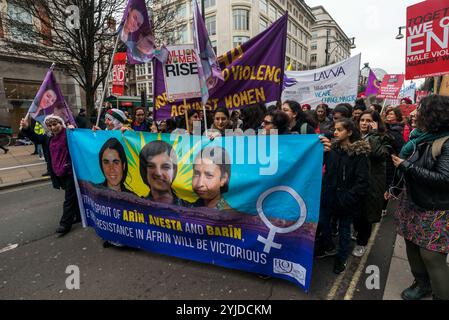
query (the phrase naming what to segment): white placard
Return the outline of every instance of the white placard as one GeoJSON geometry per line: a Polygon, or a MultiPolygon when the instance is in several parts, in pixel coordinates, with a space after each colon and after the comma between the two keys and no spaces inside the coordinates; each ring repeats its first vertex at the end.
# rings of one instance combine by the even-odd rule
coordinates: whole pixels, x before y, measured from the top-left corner
{"type": "Polygon", "coordinates": [[[193,44],[185,44],[179,45],[168,46],[169,53],[167,61],[163,67],[164,77],[167,94],[167,98],[171,100],[180,100],[201,97],[201,94],[196,55],[195,53],[193,44]]]}
{"type": "Polygon", "coordinates": [[[354,103],[357,97],[357,92],[359,76],[361,54],[358,55],[332,65],[317,69],[304,71],[285,71],[285,74],[288,79],[287,86],[284,90],[282,96],[282,100],[294,100],[302,104],[310,104],[314,110],[318,104],[324,103],[333,108],[340,103],[354,103]]]}

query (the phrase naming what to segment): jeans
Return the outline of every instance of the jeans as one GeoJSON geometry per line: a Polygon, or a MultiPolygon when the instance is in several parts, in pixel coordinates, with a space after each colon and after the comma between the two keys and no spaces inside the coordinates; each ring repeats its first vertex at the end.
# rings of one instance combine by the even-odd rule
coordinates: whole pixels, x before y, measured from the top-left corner
{"type": "Polygon", "coordinates": [[[40,143],[39,146],[38,144],[36,148],[37,150],[38,156],[41,158],[45,157],[44,156],[43,147],[40,143]]]}
{"type": "Polygon", "coordinates": [[[332,212],[329,210],[322,210],[320,214],[320,223],[321,237],[320,242],[323,247],[328,250],[335,248],[335,245],[332,238],[331,221],[335,219],[339,224],[339,247],[337,257],[342,263],[346,262],[348,257],[351,244],[351,225],[353,221],[352,215],[348,215],[340,214],[332,215],[332,212]]]}
{"type": "Polygon", "coordinates": [[[352,215],[341,215],[338,217],[339,225],[339,247],[337,257],[342,263],[346,262],[348,257],[351,244],[351,225],[353,221],[352,215]]]}

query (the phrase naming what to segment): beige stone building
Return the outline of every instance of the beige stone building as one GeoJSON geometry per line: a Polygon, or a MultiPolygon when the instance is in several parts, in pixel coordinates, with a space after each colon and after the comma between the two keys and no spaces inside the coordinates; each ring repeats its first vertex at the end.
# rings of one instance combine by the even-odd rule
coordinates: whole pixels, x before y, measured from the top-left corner
{"type": "Polygon", "coordinates": [[[354,39],[348,37],[338,24],[326,10],[323,6],[312,7],[311,9],[316,19],[315,23],[312,27],[312,34],[310,62],[310,69],[318,68],[327,65],[349,58],[351,55],[350,48],[355,48],[354,39]],[[326,46],[328,52],[326,57],[326,46]]]}
{"type": "MultiPolygon", "coordinates": [[[[7,50],[4,45],[4,40],[12,38],[19,42],[22,41],[34,41],[27,36],[26,28],[39,28],[39,22],[34,20],[30,14],[20,9],[7,0],[0,0],[0,125],[11,126],[17,134],[20,120],[26,114],[52,62],[42,57],[35,55],[19,54],[7,50]],[[24,29],[8,30],[2,20],[6,15],[16,17],[23,23],[24,29]]],[[[66,100],[76,115],[77,110],[81,107],[83,95],[78,84],[70,77],[64,74],[62,70],[57,66],[54,71],[57,80],[60,86],[66,100]]]]}
{"type": "MultiPolygon", "coordinates": [[[[205,8],[205,21],[212,44],[218,55],[222,54],[255,36],[269,26],[287,11],[289,12],[288,35],[286,51],[286,67],[290,62],[294,70],[302,70],[308,68],[310,52],[309,48],[312,37],[311,28],[315,20],[311,10],[304,1],[296,0],[204,0],[205,8]]],[[[178,28],[170,38],[177,39],[177,43],[187,43],[192,42],[192,28],[191,23],[193,15],[193,0],[173,0],[173,4],[177,9],[178,28]]]]}

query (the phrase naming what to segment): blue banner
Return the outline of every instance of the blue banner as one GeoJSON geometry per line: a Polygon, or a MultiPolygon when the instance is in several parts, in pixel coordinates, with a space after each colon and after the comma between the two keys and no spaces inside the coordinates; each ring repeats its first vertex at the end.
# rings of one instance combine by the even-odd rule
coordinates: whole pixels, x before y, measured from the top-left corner
{"type": "Polygon", "coordinates": [[[103,239],[150,251],[168,255],[281,278],[295,283],[307,291],[310,287],[314,242],[319,215],[323,149],[317,135],[251,136],[238,136],[217,138],[211,141],[207,137],[183,135],[155,134],[143,132],[95,131],[84,129],[68,130],[69,149],[78,180],[79,190],[87,224],[95,229],[97,234],[103,239]]]}

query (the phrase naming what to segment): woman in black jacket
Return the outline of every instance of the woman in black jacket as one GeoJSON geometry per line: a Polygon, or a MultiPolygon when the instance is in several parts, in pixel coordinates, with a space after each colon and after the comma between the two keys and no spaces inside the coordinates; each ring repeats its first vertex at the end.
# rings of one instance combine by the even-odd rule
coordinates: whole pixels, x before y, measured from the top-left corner
{"type": "Polygon", "coordinates": [[[435,299],[449,299],[449,268],[446,263],[446,259],[449,252],[449,97],[433,95],[422,99],[417,111],[417,128],[413,132],[408,143],[404,147],[399,156],[392,156],[393,163],[399,172],[400,180],[385,194],[386,198],[391,198],[395,190],[400,190],[400,181],[405,181],[405,188],[402,193],[395,217],[398,234],[404,237],[406,246],[408,260],[415,280],[413,284],[402,292],[401,297],[406,300],[416,300],[424,297],[432,292],[435,299]]]}
{"type": "Polygon", "coordinates": [[[362,139],[370,144],[371,150],[369,154],[370,166],[370,187],[366,197],[361,214],[354,219],[354,228],[357,233],[357,244],[352,253],[355,257],[360,257],[364,255],[366,251],[366,247],[372,231],[372,224],[380,221],[383,205],[383,196],[385,191],[386,179],[386,160],[388,156],[388,141],[385,136],[385,127],[383,122],[379,115],[376,111],[366,110],[360,115],[358,125],[362,135],[362,139]]]}
{"type": "Polygon", "coordinates": [[[354,217],[360,214],[364,198],[369,188],[369,164],[368,156],[370,147],[368,143],[360,139],[360,133],[353,121],[349,119],[344,118],[335,122],[335,141],[332,145],[332,149],[324,156],[325,172],[323,178],[323,184],[321,201],[320,224],[321,233],[320,246],[317,251],[316,257],[321,257],[333,255],[337,254],[334,267],[334,273],[339,274],[345,270],[346,264],[351,242],[351,226],[354,217]],[[335,249],[335,245],[332,240],[331,227],[331,220],[334,215],[339,220],[339,249],[337,253],[335,249]]]}

